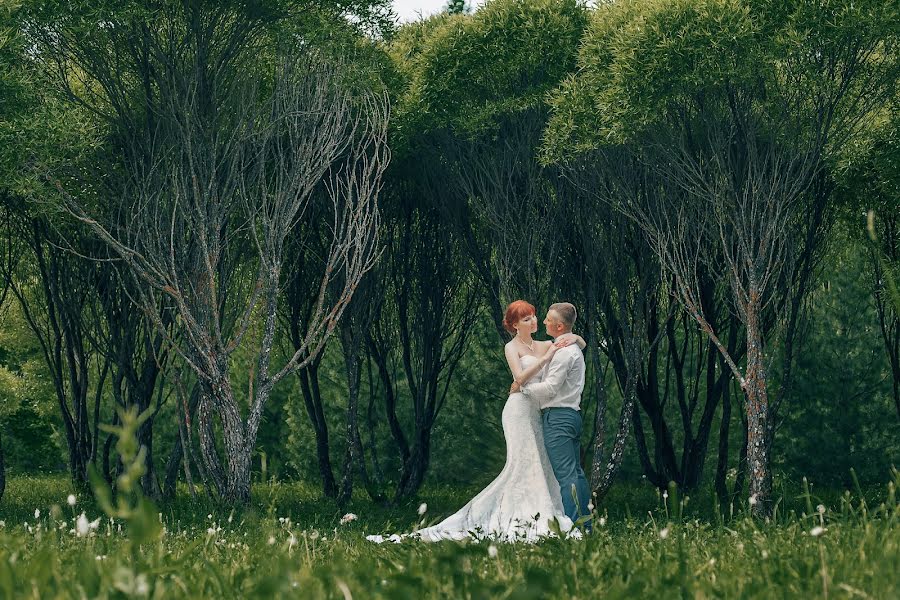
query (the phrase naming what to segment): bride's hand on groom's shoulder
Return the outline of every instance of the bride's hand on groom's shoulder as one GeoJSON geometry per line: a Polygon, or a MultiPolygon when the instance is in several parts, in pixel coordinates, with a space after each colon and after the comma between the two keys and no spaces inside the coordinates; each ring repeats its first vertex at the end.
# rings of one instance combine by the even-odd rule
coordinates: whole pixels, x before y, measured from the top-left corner
{"type": "Polygon", "coordinates": [[[510,390],[510,394],[518,392],[521,388],[518,382],[514,380],[511,385],[510,390]]]}
{"type": "Polygon", "coordinates": [[[576,342],[575,336],[571,334],[564,334],[557,338],[552,346],[556,349],[563,348],[568,346],[576,342]]]}

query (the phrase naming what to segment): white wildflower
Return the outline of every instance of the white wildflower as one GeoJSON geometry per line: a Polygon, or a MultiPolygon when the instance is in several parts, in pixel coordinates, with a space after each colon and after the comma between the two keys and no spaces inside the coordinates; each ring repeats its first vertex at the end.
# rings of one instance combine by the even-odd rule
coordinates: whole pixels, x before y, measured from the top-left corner
{"type": "Polygon", "coordinates": [[[207,517],[208,520],[210,520],[214,517],[210,514],[208,514],[207,517]]]}
{"type": "Polygon", "coordinates": [[[817,507],[817,511],[820,515],[824,515],[826,511],[826,507],[824,505],[820,504],[817,507]]]}
{"type": "Polygon", "coordinates": [[[749,499],[749,503],[752,507],[753,506],[757,504],[757,498],[756,494],[752,495],[751,495],[749,499]]]}
{"type": "Polygon", "coordinates": [[[606,522],[607,521],[605,517],[600,517],[598,522],[600,526],[605,526],[606,522]]]}
{"type": "Polygon", "coordinates": [[[67,504],[70,506],[75,506],[77,500],[75,495],[73,494],[69,494],[67,498],[67,504]]]}
{"type": "Polygon", "coordinates": [[[488,554],[491,559],[496,558],[498,554],[498,550],[496,546],[492,543],[488,548],[488,554]]]}
{"type": "Polygon", "coordinates": [[[420,516],[424,514],[427,510],[427,505],[426,503],[422,503],[418,508],[418,513],[420,516]]]}
{"type": "Polygon", "coordinates": [[[668,527],[659,530],[659,535],[660,539],[665,539],[668,537],[669,531],[668,527]]]}
{"type": "Polygon", "coordinates": [[[136,577],[134,591],[136,595],[141,596],[145,596],[149,594],[149,585],[146,574],[141,574],[136,577]]]}
{"type": "Polygon", "coordinates": [[[351,522],[357,519],[358,518],[356,514],[352,513],[347,513],[340,519],[340,523],[343,525],[351,522]]]}
{"type": "Polygon", "coordinates": [[[769,555],[767,550],[762,550],[761,552],[761,556],[763,559],[767,559],[769,555]]]}
{"type": "Polygon", "coordinates": [[[662,495],[663,499],[667,499],[668,498],[668,494],[667,491],[663,491],[662,495]]]}
{"type": "Polygon", "coordinates": [[[274,545],[276,541],[276,540],[274,536],[270,536],[268,539],[268,545],[274,545]]]}
{"type": "Polygon", "coordinates": [[[826,530],[826,529],[820,526],[816,526],[810,530],[809,534],[814,537],[818,537],[822,535],[826,530]]]}
{"type": "Polygon", "coordinates": [[[595,507],[593,503],[594,502],[589,502],[587,506],[588,511],[593,511],[595,507]]]}
{"type": "Polygon", "coordinates": [[[76,518],[76,533],[78,537],[83,537],[87,535],[90,531],[90,523],[87,518],[84,512],[76,518]]]}
{"type": "Polygon", "coordinates": [[[35,509],[34,516],[35,520],[39,519],[41,513],[39,509],[35,509]]]}

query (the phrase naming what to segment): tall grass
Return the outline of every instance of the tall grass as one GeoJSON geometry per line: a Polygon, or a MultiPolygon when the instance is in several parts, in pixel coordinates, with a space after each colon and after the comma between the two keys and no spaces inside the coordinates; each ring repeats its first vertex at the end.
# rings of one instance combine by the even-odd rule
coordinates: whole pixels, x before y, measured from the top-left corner
{"type": "Polygon", "coordinates": [[[342,511],[330,501],[320,499],[316,488],[300,484],[258,484],[253,501],[245,510],[226,510],[205,499],[193,501],[185,491],[154,515],[161,527],[158,532],[137,531],[133,517],[110,519],[92,499],[79,496],[71,507],[66,500],[73,491],[62,477],[12,477],[0,513],[0,596],[19,598],[284,598],[641,598],[655,596],[690,598],[900,598],[900,506],[895,495],[900,476],[895,470],[890,483],[880,489],[816,492],[804,483],[783,491],[777,510],[770,522],[754,521],[742,506],[732,515],[716,515],[711,495],[677,500],[675,491],[662,495],[649,486],[620,485],[597,514],[594,533],[581,541],[552,539],[533,545],[494,545],[489,542],[429,545],[419,542],[375,545],[365,541],[365,534],[412,530],[418,523],[434,521],[458,507],[474,490],[430,488],[419,498],[429,506],[421,519],[416,504],[387,509],[355,497],[350,510],[359,517],[341,524],[342,511]]]}

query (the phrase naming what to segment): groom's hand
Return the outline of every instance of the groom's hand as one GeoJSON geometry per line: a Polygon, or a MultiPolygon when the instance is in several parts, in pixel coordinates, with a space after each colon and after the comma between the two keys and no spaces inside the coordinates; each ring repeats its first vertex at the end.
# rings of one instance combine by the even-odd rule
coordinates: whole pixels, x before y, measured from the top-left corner
{"type": "Polygon", "coordinates": [[[517,381],[513,381],[511,386],[510,389],[510,394],[518,392],[521,388],[517,381]]]}

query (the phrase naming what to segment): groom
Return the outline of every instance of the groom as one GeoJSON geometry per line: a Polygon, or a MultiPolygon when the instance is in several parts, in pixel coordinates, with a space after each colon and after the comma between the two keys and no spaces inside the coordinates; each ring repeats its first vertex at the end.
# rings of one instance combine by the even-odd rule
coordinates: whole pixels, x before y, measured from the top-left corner
{"type": "MultiPolygon", "coordinates": [[[[582,351],[575,343],[557,350],[546,369],[543,381],[526,384],[520,389],[514,381],[512,392],[519,391],[538,401],[541,408],[544,440],[554,474],[559,483],[565,512],[573,521],[589,513],[587,508],[590,492],[586,478],[580,463],[580,439],[582,428],[582,419],[580,411],[581,394],[585,384],[585,363],[582,351]]],[[[551,305],[544,320],[547,334],[554,338],[572,331],[577,315],[575,306],[564,302],[551,305]]],[[[584,525],[589,532],[592,525],[589,520],[584,525]]]]}

